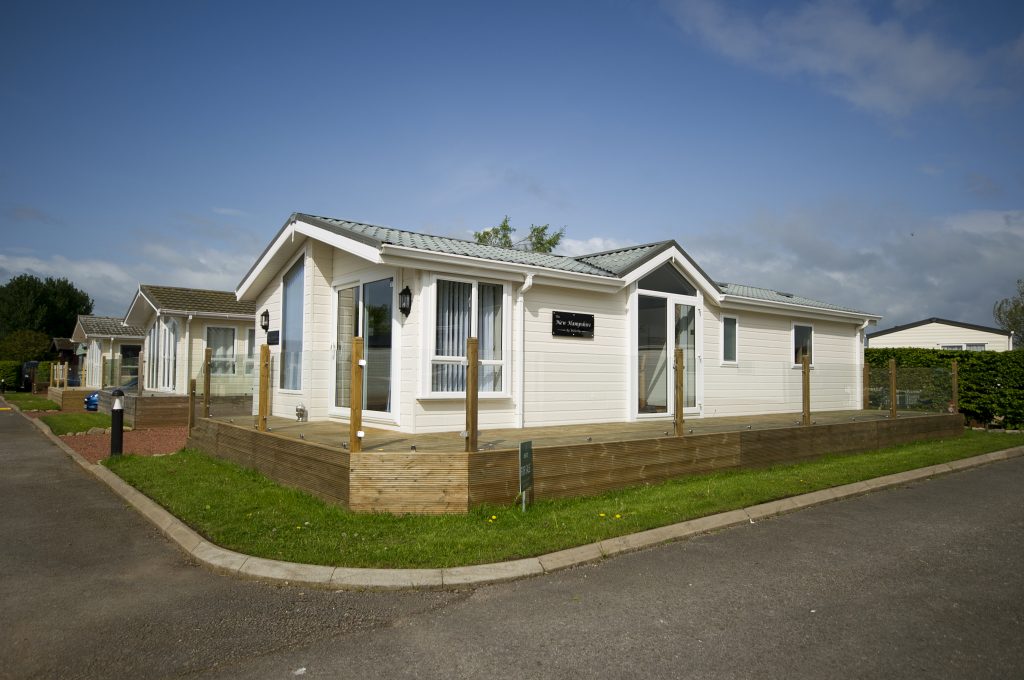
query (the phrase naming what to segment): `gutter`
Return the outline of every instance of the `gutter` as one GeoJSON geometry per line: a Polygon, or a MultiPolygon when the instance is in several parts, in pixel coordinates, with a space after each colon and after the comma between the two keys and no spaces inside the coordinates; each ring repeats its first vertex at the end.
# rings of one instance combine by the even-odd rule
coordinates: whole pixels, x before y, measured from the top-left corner
{"type": "Polygon", "coordinates": [[[525,377],[525,294],[533,287],[533,273],[526,275],[525,281],[518,291],[517,295],[518,317],[518,341],[516,352],[516,427],[523,428],[525,420],[525,387],[524,383],[525,377]]]}

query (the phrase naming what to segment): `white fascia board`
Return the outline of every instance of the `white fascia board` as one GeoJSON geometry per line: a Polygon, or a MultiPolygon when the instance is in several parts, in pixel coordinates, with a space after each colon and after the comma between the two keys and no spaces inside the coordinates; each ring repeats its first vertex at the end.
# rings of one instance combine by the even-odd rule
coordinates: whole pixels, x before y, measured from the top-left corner
{"type": "Polygon", "coordinates": [[[277,237],[235,291],[237,300],[252,299],[264,287],[260,284],[263,278],[273,278],[265,272],[276,263],[285,247],[293,242],[297,234],[322,242],[336,248],[353,254],[372,263],[381,263],[381,256],[377,248],[343,236],[338,235],[300,220],[295,220],[282,229],[277,237]]]}
{"type": "Polygon", "coordinates": [[[309,224],[298,219],[292,226],[296,233],[302,234],[311,238],[352,254],[373,264],[382,264],[382,258],[380,250],[376,247],[326,230],[320,227],[309,224]]]}
{"type": "Polygon", "coordinates": [[[237,320],[253,320],[255,323],[255,314],[224,313],[200,311],[178,310],[164,309],[160,313],[165,316],[178,316],[208,319],[237,320]]]}
{"type": "MultiPolygon", "coordinates": [[[[149,305],[153,313],[160,314],[160,310],[142,291],[141,287],[140,287],[129,309],[124,318],[123,322],[128,325],[133,325],[143,327],[144,323],[133,323],[132,318],[140,299],[149,305]]],[[[148,318],[148,313],[147,315],[144,319],[148,318]]]]}
{"type": "Polygon", "coordinates": [[[706,275],[696,269],[688,259],[675,248],[671,247],[629,272],[623,279],[627,285],[638,281],[667,262],[671,261],[677,264],[686,274],[688,279],[699,287],[706,297],[717,302],[722,301],[723,295],[715,283],[707,279],[706,275]]]}
{"type": "Polygon", "coordinates": [[[877,321],[882,316],[865,313],[810,307],[802,305],[728,295],[722,295],[719,304],[723,311],[742,310],[763,312],[793,317],[812,318],[835,321],[863,323],[877,321]]]}
{"type": "Polygon", "coordinates": [[[455,274],[462,274],[487,278],[524,280],[528,274],[534,274],[534,285],[554,285],[593,291],[618,291],[624,286],[623,279],[571,272],[565,272],[537,266],[501,262],[462,255],[436,252],[386,244],[382,246],[383,262],[389,265],[402,266],[432,271],[444,271],[455,274]]]}

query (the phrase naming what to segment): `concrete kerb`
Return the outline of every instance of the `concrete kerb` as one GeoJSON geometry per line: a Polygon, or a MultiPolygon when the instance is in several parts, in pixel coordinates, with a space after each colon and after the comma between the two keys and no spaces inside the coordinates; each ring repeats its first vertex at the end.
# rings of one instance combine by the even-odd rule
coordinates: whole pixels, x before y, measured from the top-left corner
{"type": "Polygon", "coordinates": [[[277,561],[241,554],[212,544],[153,501],[133,488],[103,466],[90,463],[70,448],[42,422],[29,418],[44,434],[82,467],[103,482],[194,559],[218,572],[241,577],[335,589],[385,590],[451,588],[484,585],[535,576],[598,561],[616,555],[632,552],[742,524],[748,524],[815,505],[843,499],[1024,455],[1023,446],[822,490],[610,539],[537,557],[499,563],[442,569],[380,569],[319,566],[277,561]]]}

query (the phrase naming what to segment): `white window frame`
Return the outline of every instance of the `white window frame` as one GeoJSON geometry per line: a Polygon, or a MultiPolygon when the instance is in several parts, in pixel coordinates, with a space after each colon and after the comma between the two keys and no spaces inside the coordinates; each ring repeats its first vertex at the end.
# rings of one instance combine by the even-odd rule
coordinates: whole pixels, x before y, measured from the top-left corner
{"type": "Polygon", "coordinates": [[[740,326],[738,317],[734,315],[722,315],[720,325],[720,341],[719,345],[720,351],[720,365],[725,366],[738,366],[738,356],[740,326]],[[726,321],[731,319],[735,323],[734,335],[734,359],[730,360],[726,359],[725,348],[725,337],[726,321]]]}
{"type": "Polygon", "coordinates": [[[794,368],[801,368],[803,364],[794,362],[796,346],[795,331],[797,326],[810,328],[811,332],[811,346],[809,367],[813,367],[816,353],[814,348],[815,342],[815,331],[813,323],[793,321],[791,324],[789,360],[794,368]]]}
{"type": "Polygon", "coordinates": [[[246,354],[243,366],[243,374],[247,376],[254,374],[257,342],[256,344],[256,329],[252,327],[246,329],[246,354]]]}
{"type": "Polygon", "coordinates": [[[950,343],[948,344],[941,344],[940,347],[941,350],[952,351],[964,351],[964,344],[950,343]]]}
{"type": "Polygon", "coordinates": [[[279,373],[277,384],[278,391],[283,394],[303,395],[305,360],[304,354],[306,343],[306,292],[307,264],[305,260],[306,248],[302,247],[296,257],[289,261],[282,270],[279,279],[279,343],[278,347],[279,373]],[[303,264],[302,281],[302,317],[303,333],[299,361],[299,386],[295,388],[287,388],[283,386],[285,368],[284,364],[285,348],[285,277],[301,259],[303,264]]]}
{"type": "MultiPolygon", "coordinates": [[[[238,337],[238,332],[236,328],[232,326],[214,325],[207,325],[205,328],[205,346],[212,349],[210,342],[210,330],[226,330],[231,331],[232,336],[230,361],[231,365],[231,371],[227,373],[215,373],[211,371],[211,375],[238,375],[238,369],[237,363],[238,355],[237,347],[238,337]]],[[[210,362],[218,362],[217,358],[213,357],[210,362]]]]}
{"type": "MultiPolygon", "coordinates": [[[[359,307],[358,316],[360,324],[357,333],[358,337],[363,337],[362,325],[365,321],[365,299],[363,287],[367,284],[390,278],[392,282],[392,307],[391,388],[391,411],[379,411],[363,410],[363,418],[368,421],[389,424],[400,425],[402,347],[402,338],[403,318],[398,310],[399,270],[395,268],[382,266],[372,266],[353,272],[346,272],[344,276],[333,280],[331,290],[331,342],[332,354],[337,351],[338,293],[346,288],[359,288],[359,307]]],[[[328,398],[328,416],[351,417],[350,407],[337,407],[337,373],[332,373],[329,381],[328,398]]],[[[336,362],[332,357],[333,371],[337,370],[336,362]]]]}
{"type": "Polygon", "coordinates": [[[987,343],[966,343],[964,348],[968,351],[986,351],[987,343]]]}
{"type": "Polygon", "coordinates": [[[480,360],[481,366],[500,366],[502,378],[502,389],[498,391],[479,391],[479,398],[510,398],[512,377],[510,368],[512,327],[511,322],[512,302],[510,285],[503,281],[491,279],[467,277],[463,275],[438,273],[430,275],[426,287],[429,292],[426,296],[429,300],[424,312],[424,329],[425,341],[423,345],[427,350],[422,361],[420,399],[464,399],[466,395],[465,391],[451,392],[432,392],[432,368],[435,363],[455,363],[464,365],[468,362],[466,357],[450,356],[436,356],[437,282],[441,280],[468,284],[472,285],[470,304],[471,312],[470,327],[479,335],[479,313],[478,292],[480,284],[502,286],[502,337],[501,342],[502,360],[480,360]]]}

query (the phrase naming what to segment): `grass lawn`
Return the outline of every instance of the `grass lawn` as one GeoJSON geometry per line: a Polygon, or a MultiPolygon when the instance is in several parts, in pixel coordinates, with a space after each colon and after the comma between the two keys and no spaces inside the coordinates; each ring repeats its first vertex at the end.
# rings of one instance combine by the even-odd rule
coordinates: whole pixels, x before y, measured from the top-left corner
{"type": "Polygon", "coordinates": [[[622,535],[794,495],[1024,444],[1022,437],[998,433],[968,431],[960,438],[899,446],[863,454],[825,457],[814,461],[763,469],[720,472],[616,491],[593,497],[540,501],[523,514],[518,507],[481,507],[465,515],[421,516],[352,513],[304,493],[279,486],[253,471],[189,450],[162,457],[122,456],[102,463],[218,545],[250,555],[304,563],[353,567],[434,568],[486,563],[539,555],[622,535]]]}
{"type": "Polygon", "coordinates": [[[63,413],[39,417],[51,430],[54,434],[59,435],[78,432],[85,432],[94,427],[107,428],[111,427],[111,415],[101,413],[86,413],[63,413]]]}
{"type": "Polygon", "coordinates": [[[43,410],[41,411],[54,410],[60,410],[60,406],[54,402],[44,397],[26,392],[15,392],[7,391],[3,396],[6,401],[17,406],[24,411],[43,410]]]}

